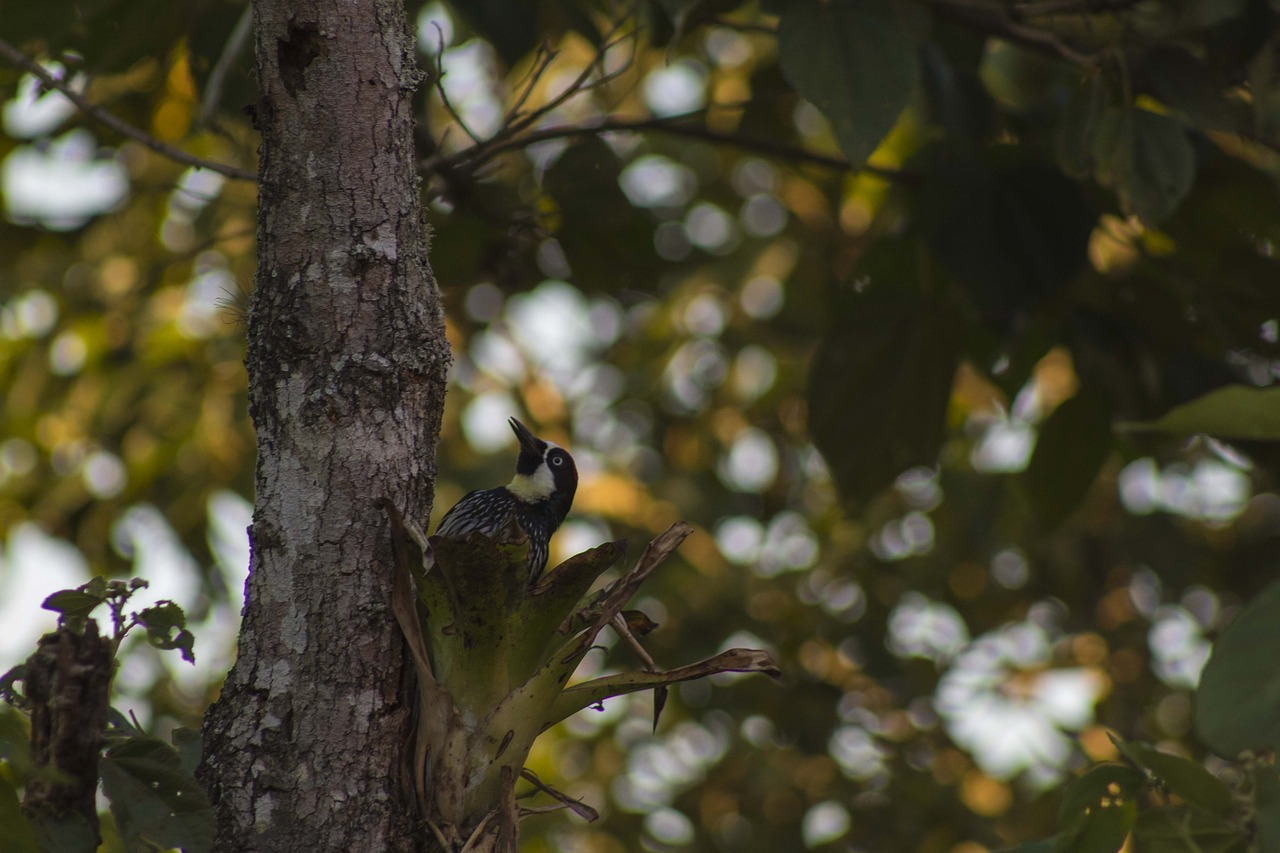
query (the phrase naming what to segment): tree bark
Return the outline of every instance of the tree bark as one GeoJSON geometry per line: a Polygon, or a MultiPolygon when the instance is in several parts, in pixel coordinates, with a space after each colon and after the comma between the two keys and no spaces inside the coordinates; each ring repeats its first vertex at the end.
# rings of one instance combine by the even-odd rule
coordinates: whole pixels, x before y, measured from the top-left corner
{"type": "Polygon", "coordinates": [[[411,96],[420,76],[401,0],[338,4],[333,0],[254,0],[259,97],[255,117],[261,134],[257,273],[248,324],[249,395],[259,445],[250,573],[237,663],[206,719],[201,775],[219,818],[219,851],[371,851],[423,849],[430,835],[417,823],[401,782],[401,763],[411,736],[402,640],[390,610],[392,566],[383,497],[424,523],[429,511],[448,359],[438,292],[427,262],[415,164],[411,96]]]}
{"type": "Polygon", "coordinates": [[[88,620],[81,634],[65,626],[41,638],[37,650],[27,661],[23,688],[31,704],[31,750],[32,766],[48,772],[34,776],[27,785],[22,806],[30,815],[56,819],[71,813],[78,814],[100,843],[99,825],[95,796],[99,780],[99,757],[102,750],[109,706],[109,691],[116,667],[111,640],[99,636],[96,621],[88,620]]]}

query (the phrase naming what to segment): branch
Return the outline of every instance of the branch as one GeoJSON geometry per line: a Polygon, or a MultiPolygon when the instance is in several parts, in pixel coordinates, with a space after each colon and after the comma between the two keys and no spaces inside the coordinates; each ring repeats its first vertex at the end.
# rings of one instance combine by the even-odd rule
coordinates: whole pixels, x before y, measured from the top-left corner
{"type": "Polygon", "coordinates": [[[90,101],[11,44],[0,38],[0,56],[13,65],[33,75],[47,88],[60,92],[84,114],[111,129],[120,135],[143,145],[175,162],[188,166],[210,170],[232,179],[253,182],[257,180],[256,174],[248,170],[199,157],[155,138],[90,101]]]}
{"type": "Polygon", "coordinates": [[[247,3],[243,11],[208,77],[200,111],[202,123],[209,124],[220,104],[226,79],[246,45],[252,32],[252,5],[247,3]]]}
{"type": "MultiPolygon", "coordinates": [[[[480,165],[510,151],[519,150],[544,141],[596,135],[609,132],[653,131],[727,145],[788,161],[842,171],[852,169],[851,164],[843,157],[824,154],[773,140],[743,136],[709,128],[702,124],[684,123],[687,119],[704,115],[706,110],[683,115],[642,119],[607,119],[591,124],[559,126],[530,131],[515,138],[476,146],[446,157],[433,157],[422,162],[421,169],[425,172],[442,171],[465,164],[480,165]]],[[[859,171],[889,180],[901,180],[909,177],[903,171],[865,165],[859,171]]]]}
{"type": "Polygon", "coordinates": [[[925,4],[944,18],[991,35],[997,36],[1024,47],[1052,55],[1081,67],[1095,68],[1103,64],[1108,54],[1106,50],[1097,54],[1084,53],[1067,44],[1054,33],[1022,24],[1010,19],[1005,8],[971,0],[934,0],[925,4]]]}

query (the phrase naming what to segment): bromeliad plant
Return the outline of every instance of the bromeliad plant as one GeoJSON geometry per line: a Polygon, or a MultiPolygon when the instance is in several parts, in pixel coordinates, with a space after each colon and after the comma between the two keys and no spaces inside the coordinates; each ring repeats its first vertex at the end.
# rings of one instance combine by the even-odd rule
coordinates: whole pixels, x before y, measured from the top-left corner
{"type": "Polygon", "coordinates": [[[607,543],[573,557],[546,574],[533,588],[527,585],[525,546],[499,544],[477,533],[462,538],[425,537],[420,529],[388,506],[395,551],[394,612],[405,637],[417,677],[417,727],[410,771],[419,809],[443,851],[514,851],[520,812],[513,791],[520,776],[583,816],[594,817],[594,811],[545,785],[523,767],[537,736],[578,711],[613,697],[649,689],[655,690],[655,727],[669,685],[724,672],[759,672],[779,675],[773,656],[762,650],[734,649],[684,667],[659,671],[635,638],[653,627],[643,616],[622,610],[639,588],[692,531],[680,521],[651,541],[635,566],[595,594],[588,594],[596,580],[622,557],[623,542],[607,543]],[[643,659],[647,668],[570,684],[572,675],[606,625],[617,631],[643,659]]]}

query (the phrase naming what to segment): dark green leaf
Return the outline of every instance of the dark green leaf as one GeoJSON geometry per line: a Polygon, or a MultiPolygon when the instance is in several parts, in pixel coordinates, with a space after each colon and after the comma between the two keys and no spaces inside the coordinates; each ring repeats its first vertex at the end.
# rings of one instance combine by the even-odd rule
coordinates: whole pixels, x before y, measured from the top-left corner
{"type": "Polygon", "coordinates": [[[894,125],[914,91],[918,73],[914,47],[907,34],[892,0],[835,0],[831,2],[804,1],[792,3],[781,16],[778,32],[779,61],[783,74],[800,95],[813,103],[828,118],[842,151],[855,168],[860,168],[894,125]]]}
{"type": "Polygon", "coordinates": [[[202,755],[202,737],[200,731],[184,727],[176,727],[171,734],[171,741],[179,756],[182,770],[189,775],[194,776],[202,755]]]}
{"type": "Polygon", "coordinates": [[[541,3],[536,0],[464,0],[450,4],[453,10],[461,17],[480,35],[491,43],[503,61],[509,66],[513,65],[536,47],[539,38],[538,19],[541,3]]]}
{"type": "Polygon", "coordinates": [[[1231,794],[1226,785],[1197,762],[1178,756],[1162,752],[1147,744],[1132,742],[1118,742],[1117,746],[1125,756],[1148,770],[1162,782],[1166,789],[1180,797],[1188,803],[1220,817],[1226,817],[1232,808],[1231,794]]]}
{"type": "Polygon", "coordinates": [[[918,186],[914,202],[920,228],[940,261],[968,293],[986,321],[998,331],[1026,326],[1026,316],[1042,301],[1055,295],[1086,266],[1089,239],[1098,216],[1085,202],[1078,184],[1048,166],[1024,161],[1010,149],[1000,149],[987,158],[955,158],[935,148],[913,161],[911,166],[931,173],[931,179],[918,186]]]}
{"type": "Polygon", "coordinates": [[[1068,786],[1059,809],[1059,821],[1064,827],[1082,816],[1105,807],[1111,807],[1122,801],[1133,800],[1145,781],[1144,775],[1136,769],[1123,764],[1110,763],[1093,766],[1068,786]]]}
{"type": "Polygon", "coordinates": [[[1247,840],[1221,820],[1195,810],[1171,808],[1145,811],[1140,815],[1134,829],[1136,849],[1142,853],[1245,853],[1247,840]]]}
{"type": "Polygon", "coordinates": [[[1024,478],[1031,504],[1042,523],[1051,528],[1063,521],[1083,500],[1112,449],[1111,422],[1111,406],[1103,396],[1083,390],[1059,406],[1041,426],[1038,439],[1024,478]]]}
{"type": "Polygon", "coordinates": [[[181,847],[187,853],[212,850],[215,830],[213,811],[203,791],[188,772],[184,771],[179,754],[169,745],[153,737],[136,737],[123,741],[109,748],[101,763],[103,789],[110,802],[120,835],[128,845],[144,841],[165,848],[181,847]]]}
{"type": "Polygon", "coordinates": [[[1059,821],[1063,830],[1055,841],[1054,850],[1075,853],[1115,853],[1132,827],[1137,814],[1136,794],[1145,780],[1141,771],[1121,764],[1103,764],[1092,767],[1068,786],[1059,810],[1059,821]]]}
{"type": "Polygon", "coordinates": [[[25,714],[10,706],[0,706],[0,760],[7,761],[20,777],[31,771],[29,722],[25,714]]]}
{"type": "Polygon", "coordinates": [[[5,850],[11,853],[40,853],[40,848],[35,831],[21,809],[16,791],[4,775],[0,773],[0,839],[5,850]]]}
{"type": "Polygon", "coordinates": [[[1139,217],[1148,225],[1157,225],[1174,212],[1190,190],[1195,174],[1195,154],[1185,130],[1177,120],[1143,110],[1116,109],[1109,110],[1102,118],[1095,140],[1095,152],[1099,167],[1098,180],[1118,193],[1124,211],[1139,217]]]}
{"type": "Polygon", "coordinates": [[[1129,431],[1158,432],[1182,435],[1206,434],[1225,440],[1258,441],[1280,441],[1280,388],[1257,388],[1239,385],[1232,385],[1217,389],[1190,402],[1176,407],[1155,421],[1122,424],[1122,428],[1129,431]]]}
{"type": "Polygon", "coordinates": [[[177,649],[181,651],[182,657],[189,662],[194,663],[194,635],[184,629],[186,620],[185,614],[180,606],[171,601],[165,600],[150,608],[145,609],[137,614],[138,623],[147,629],[148,640],[154,647],[165,650],[177,649]]]}
{"type": "Polygon", "coordinates": [[[1195,722],[1197,733],[1206,744],[1221,756],[1232,760],[1247,750],[1280,749],[1280,583],[1273,583],[1248,604],[1215,643],[1195,695],[1195,722]]]}
{"type": "Polygon", "coordinates": [[[1131,800],[1117,804],[1096,808],[1085,814],[1078,815],[1069,825],[1065,827],[1055,841],[1054,850],[1058,853],[1117,853],[1122,847],[1137,818],[1137,803],[1131,800]]]}
{"type": "Polygon", "coordinates": [[[1255,794],[1257,837],[1260,853],[1280,853],[1280,774],[1273,765],[1260,767],[1255,772],[1255,794]]]}
{"type": "Polygon", "coordinates": [[[935,465],[945,434],[945,416],[960,352],[960,329],[954,313],[942,300],[925,295],[938,275],[926,252],[912,242],[881,241],[855,272],[856,286],[844,287],[837,296],[830,327],[813,357],[808,381],[809,432],[827,463],[845,500],[856,502],[872,497],[910,467],[935,465]]]}
{"type": "Polygon", "coordinates": [[[42,608],[60,613],[60,623],[77,630],[81,629],[92,612],[108,598],[106,580],[100,577],[95,577],[88,583],[73,590],[62,590],[47,597],[42,604],[42,608]]]}
{"type": "Polygon", "coordinates": [[[39,849],[53,853],[80,853],[97,849],[97,835],[84,816],[73,810],[56,816],[43,814],[39,814],[31,816],[31,825],[37,836],[39,849]]]}
{"type": "Polygon", "coordinates": [[[650,271],[656,259],[653,249],[653,224],[632,205],[619,185],[620,163],[610,147],[601,140],[594,138],[569,147],[548,171],[542,186],[558,203],[559,225],[554,232],[572,270],[573,282],[585,289],[634,289],[644,293],[654,290],[650,271]]]}

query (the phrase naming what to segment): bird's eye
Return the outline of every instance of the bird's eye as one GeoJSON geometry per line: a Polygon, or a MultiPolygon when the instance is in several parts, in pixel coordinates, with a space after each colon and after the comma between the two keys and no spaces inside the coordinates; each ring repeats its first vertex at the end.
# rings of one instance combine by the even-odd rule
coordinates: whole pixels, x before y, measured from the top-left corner
{"type": "Polygon", "coordinates": [[[562,465],[564,461],[562,456],[558,455],[552,455],[549,460],[553,465],[558,466],[562,465]]]}

